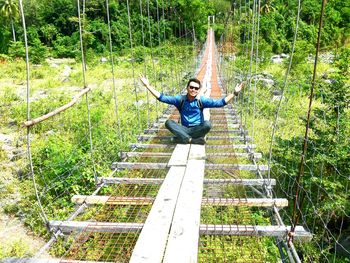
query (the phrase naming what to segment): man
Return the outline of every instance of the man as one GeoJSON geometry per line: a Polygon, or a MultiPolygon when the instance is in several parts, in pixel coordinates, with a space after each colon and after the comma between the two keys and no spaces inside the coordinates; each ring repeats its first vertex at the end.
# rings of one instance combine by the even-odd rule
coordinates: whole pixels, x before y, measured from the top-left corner
{"type": "Polygon", "coordinates": [[[173,105],[179,110],[181,118],[181,124],[178,123],[172,120],[167,120],[165,124],[166,128],[172,132],[176,137],[173,139],[179,143],[205,144],[205,135],[210,131],[211,127],[210,121],[204,121],[203,108],[209,108],[222,107],[232,100],[234,96],[238,96],[239,93],[244,86],[243,82],[235,87],[234,93],[230,94],[223,98],[217,100],[203,96],[198,96],[201,89],[201,82],[195,78],[190,79],[187,84],[187,94],[185,95],[169,96],[162,94],[153,88],[146,77],[140,75],[140,79],[145,87],[150,91],[152,95],[162,102],[173,105]]]}

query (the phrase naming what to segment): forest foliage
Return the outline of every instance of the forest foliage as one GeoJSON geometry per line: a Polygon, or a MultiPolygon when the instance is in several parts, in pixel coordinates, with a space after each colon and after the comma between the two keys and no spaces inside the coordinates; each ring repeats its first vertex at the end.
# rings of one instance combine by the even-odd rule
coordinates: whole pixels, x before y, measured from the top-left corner
{"type": "MultiPolygon", "coordinates": [[[[250,27],[251,17],[247,11],[247,6],[240,6],[241,1],[180,0],[166,1],[141,1],[140,9],[140,1],[132,0],[129,5],[130,21],[133,33],[132,40],[134,46],[153,46],[162,41],[174,37],[179,37],[193,31],[198,39],[203,41],[206,33],[208,15],[216,15],[216,33],[219,37],[224,29],[228,16],[234,14],[233,20],[237,19],[238,15],[243,14],[241,21],[241,41],[244,42],[243,35],[244,30],[250,27]]],[[[35,62],[41,62],[46,56],[61,57],[74,57],[79,56],[79,35],[76,2],[71,0],[36,0],[32,1],[23,1],[31,59],[35,62]]],[[[290,53],[295,25],[297,1],[265,0],[260,3],[260,35],[264,44],[271,46],[271,51],[275,53],[290,53]]],[[[12,58],[19,57],[24,57],[23,30],[18,4],[15,0],[0,0],[1,11],[0,26],[0,53],[12,58]]],[[[108,35],[109,29],[107,21],[106,2],[102,0],[79,2],[86,21],[83,26],[85,48],[101,53],[107,52],[108,35]]],[[[340,47],[348,41],[350,24],[350,5],[348,1],[334,0],[327,2],[324,26],[321,43],[323,48],[330,47],[340,47]]],[[[130,48],[128,12],[126,1],[120,1],[110,0],[109,8],[112,44],[116,52],[130,48]]],[[[320,12],[320,1],[314,0],[306,0],[302,5],[299,38],[312,45],[316,42],[318,24],[320,12]]],[[[250,8],[253,8],[253,1],[249,1],[250,8]]]]}

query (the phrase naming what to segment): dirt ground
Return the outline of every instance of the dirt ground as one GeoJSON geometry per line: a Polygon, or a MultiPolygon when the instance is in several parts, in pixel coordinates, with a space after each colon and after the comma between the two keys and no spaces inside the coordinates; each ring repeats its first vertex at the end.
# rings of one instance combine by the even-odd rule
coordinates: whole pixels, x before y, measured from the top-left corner
{"type": "Polygon", "coordinates": [[[0,134],[0,206],[0,258],[30,256],[34,255],[45,243],[45,241],[37,237],[30,232],[17,217],[4,211],[9,207],[15,207],[20,197],[18,186],[18,177],[25,164],[25,146],[18,142],[18,138],[16,128],[11,129],[7,127],[6,131],[2,130],[0,134]]]}
{"type": "Polygon", "coordinates": [[[32,256],[46,243],[41,239],[35,236],[31,233],[28,230],[16,217],[12,217],[5,214],[1,210],[0,215],[0,241],[1,239],[0,248],[0,258],[13,257],[28,257],[32,256]]]}

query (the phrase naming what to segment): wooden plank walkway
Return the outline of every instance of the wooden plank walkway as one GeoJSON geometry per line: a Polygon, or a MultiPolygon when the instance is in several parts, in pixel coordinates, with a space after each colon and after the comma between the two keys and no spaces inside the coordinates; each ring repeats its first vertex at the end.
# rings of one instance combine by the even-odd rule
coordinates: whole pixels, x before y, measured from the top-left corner
{"type": "Polygon", "coordinates": [[[161,262],[164,254],[175,208],[177,204],[178,196],[185,174],[190,145],[177,145],[168,164],[171,167],[159,191],[144,225],[133,251],[130,261],[130,263],[145,262],[153,263],[161,262]]]}
{"type": "MultiPolygon", "coordinates": [[[[168,255],[169,247],[173,248],[179,244],[173,244],[174,237],[180,228],[187,233],[183,236],[187,250],[191,244],[191,250],[196,255],[199,232],[200,211],[205,160],[195,160],[191,159],[191,151],[196,151],[199,146],[204,151],[204,146],[190,145],[178,145],[175,149],[173,154],[168,164],[171,167],[165,179],[169,183],[165,184],[163,183],[150,212],[133,251],[130,261],[131,263],[142,262],[146,262],[153,263],[162,262],[164,253],[168,255]],[[189,238],[189,237],[198,239],[194,244],[189,238]],[[190,148],[190,152],[189,157],[184,151],[190,148]],[[173,169],[177,169],[177,174],[170,173],[173,169]],[[169,177],[174,177],[175,179],[170,180],[169,177]]],[[[188,261],[179,261],[182,262],[190,262],[188,261]]]]}
{"type": "Polygon", "coordinates": [[[200,145],[192,145],[190,151],[189,157],[183,182],[179,194],[171,227],[163,262],[196,262],[197,260],[199,233],[200,216],[204,174],[205,164],[204,158],[205,154],[205,147],[200,145]]]}

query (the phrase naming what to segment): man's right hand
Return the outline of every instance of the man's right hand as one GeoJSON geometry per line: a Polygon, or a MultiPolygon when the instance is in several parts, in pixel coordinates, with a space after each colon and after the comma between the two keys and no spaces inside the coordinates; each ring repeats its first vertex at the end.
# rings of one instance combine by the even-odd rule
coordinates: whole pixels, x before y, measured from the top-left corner
{"type": "Polygon", "coordinates": [[[149,80],[146,77],[141,74],[140,75],[140,79],[143,84],[152,94],[152,95],[158,99],[159,98],[161,94],[154,88],[149,84],[149,80]]]}
{"type": "Polygon", "coordinates": [[[140,79],[143,84],[145,87],[149,87],[149,81],[146,77],[141,74],[140,75],[140,79]]]}

